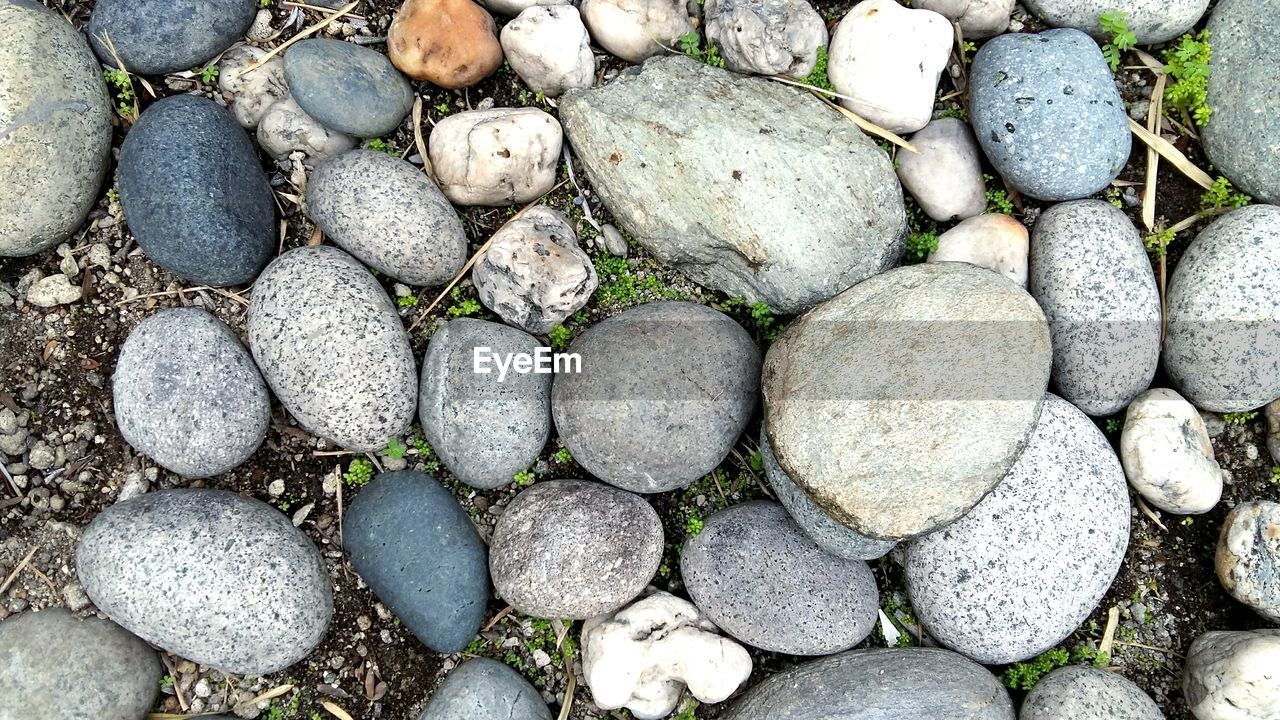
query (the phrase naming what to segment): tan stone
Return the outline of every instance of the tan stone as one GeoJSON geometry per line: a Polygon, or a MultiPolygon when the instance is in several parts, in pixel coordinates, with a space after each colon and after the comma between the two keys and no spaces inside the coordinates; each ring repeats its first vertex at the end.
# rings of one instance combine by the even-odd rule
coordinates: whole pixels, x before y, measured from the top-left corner
{"type": "Polygon", "coordinates": [[[494,72],[502,64],[503,54],[492,15],[471,0],[406,0],[397,13],[388,32],[388,54],[394,65],[407,75],[415,79],[428,81],[445,88],[460,88],[473,85],[494,72]]]}

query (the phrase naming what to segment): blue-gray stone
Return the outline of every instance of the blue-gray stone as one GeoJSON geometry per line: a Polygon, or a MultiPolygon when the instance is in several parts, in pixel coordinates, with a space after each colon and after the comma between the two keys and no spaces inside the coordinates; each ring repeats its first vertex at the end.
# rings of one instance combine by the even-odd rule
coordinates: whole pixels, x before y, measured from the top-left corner
{"type": "Polygon", "coordinates": [[[274,199],[252,143],[228,111],[208,99],[192,95],[180,95],[159,100],[146,110],[126,137],[121,150],[118,173],[121,200],[131,232],[146,255],[163,268],[190,281],[214,287],[250,283],[266,265],[275,248],[274,199]]]}
{"type": "Polygon", "coordinates": [[[551,720],[552,714],[534,687],[518,673],[502,663],[484,657],[477,657],[465,662],[449,673],[434,694],[418,720],[496,720],[508,718],[515,720],[551,720]]]}
{"type": "Polygon", "coordinates": [[[466,647],[476,635],[484,619],[489,592],[486,548],[469,518],[450,493],[436,481],[416,471],[383,472],[359,493],[347,512],[343,540],[354,567],[383,603],[399,618],[420,641],[437,652],[454,653],[466,647]]]}
{"type": "Polygon", "coordinates": [[[385,55],[371,49],[344,41],[328,39],[308,39],[297,43],[285,55],[285,79],[294,98],[308,114],[325,126],[358,137],[377,137],[394,131],[411,109],[414,95],[408,80],[396,69],[385,55]]]}
{"type": "Polygon", "coordinates": [[[1160,708],[1141,688],[1117,673],[1088,666],[1068,666],[1053,671],[1039,680],[1023,702],[1020,713],[1020,720],[1165,720],[1160,708]]]}
{"type": "Polygon", "coordinates": [[[170,73],[201,66],[237,41],[250,28],[258,8],[258,0],[97,0],[87,30],[91,44],[104,64],[115,68],[112,46],[128,71],[145,75],[170,73]]]}
{"type": "Polygon", "coordinates": [[[970,75],[970,116],[978,139],[988,159],[1010,185],[1027,196],[1052,201],[1079,199],[1100,191],[1119,175],[1130,155],[1131,138],[1126,111],[1098,45],[1087,34],[1075,29],[1058,29],[1035,34],[1005,34],[986,42],[974,58],[970,75]]]}

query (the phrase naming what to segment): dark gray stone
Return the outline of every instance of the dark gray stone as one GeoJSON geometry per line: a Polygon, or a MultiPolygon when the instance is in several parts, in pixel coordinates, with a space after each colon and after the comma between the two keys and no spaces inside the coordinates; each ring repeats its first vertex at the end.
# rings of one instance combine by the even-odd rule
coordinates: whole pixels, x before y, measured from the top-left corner
{"type": "Polygon", "coordinates": [[[653,493],[682,488],[711,471],[728,455],[752,415],[758,395],[760,359],[752,338],[732,319],[703,305],[686,302],[658,302],[637,306],[595,325],[577,338],[568,351],[581,356],[581,372],[556,374],[552,394],[553,412],[558,435],[577,461],[595,477],[632,492],[653,493]]]}
{"type": "Polygon", "coordinates": [[[95,51],[106,66],[115,67],[115,58],[109,47],[113,48],[128,71],[145,75],[157,75],[200,67],[241,38],[253,22],[258,6],[257,0],[99,0],[95,5],[86,32],[95,51]]]}
{"type": "Polygon", "coordinates": [[[840,558],[823,550],[800,530],[780,504],[768,501],[754,501],[726,508],[708,517],[701,532],[686,541],[681,557],[681,576],[692,599],[720,628],[741,641],[769,651],[798,655],[824,655],[849,649],[867,637],[875,626],[880,599],[873,575],[864,561],[840,558]]]}
{"type": "Polygon", "coordinates": [[[391,63],[387,56],[369,48],[339,40],[311,38],[296,43],[285,54],[285,77],[292,95],[307,113],[325,126],[356,137],[377,137],[393,132],[409,112],[413,103],[414,94],[409,82],[391,63]]]}
{"type": "Polygon", "coordinates": [[[1053,671],[1039,680],[1023,702],[1020,713],[1020,720],[1165,720],[1160,708],[1141,688],[1117,673],[1086,666],[1068,666],[1053,671]]]}
{"type": "Polygon", "coordinates": [[[343,540],[354,567],[383,603],[397,615],[417,638],[433,650],[444,653],[460,652],[474,638],[484,619],[489,592],[485,547],[466,513],[447,490],[431,478],[413,470],[381,474],[359,492],[347,512],[343,540]]]}
{"type": "Polygon", "coordinates": [[[1128,27],[1135,35],[1137,44],[1145,46],[1169,41],[1193,29],[1208,8],[1209,0],[1025,0],[1025,7],[1047,24],[1057,27],[1071,27],[1087,32],[1100,43],[1110,42],[1112,36],[1103,30],[1099,19],[1102,14],[1109,12],[1121,12],[1128,27]]]}
{"type": "Polygon", "coordinates": [[[333,612],[331,582],[320,554],[303,533],[273,506],[226,491],[206,489],[174,489],[140,495],[115,504],[98,514],[84,532],[77,549],[76,570],[85,590],[96,606],[120,625],[160,648],[187,659],[233,673],[256,676],[279,671],[301,660],[321,641],[333,612]]]}
{"type": "Polygon", "coordinates": [[[118,176],[121,200],[131,232],[148,257],[165,269],[191,281],[212,286],[236,285],[251,282],[271,258],[276,246],[275,207],[271,191],[251,141],[229,112],[207,98],[191,95],[178,95],[159,100],[149,107],[127,135],[121,149],[118,176]]]}
{"type": "Polygon", "coordinates": [[[979,143],[995,168],[1013,188],[1031,197],[1051,201],[1079,199],[1100,191],[1119,175],[1130,155],[1131,137],[1126,110],[1098,44],[1085,33],[1072,29],[1058,29],[1035,34],[1004,34],[985,43],[974,58],[970,75],[970,115],[979,143]]]}
{"type": "Polygon", "coordinates": [[[509,718],[513,720],[551,720],[552,714],[536,690],[523,676],[502,663],[484,657],[476,657],[465,662],[449,673],[435,692],[418,720],[472,720],[509,718]]]}

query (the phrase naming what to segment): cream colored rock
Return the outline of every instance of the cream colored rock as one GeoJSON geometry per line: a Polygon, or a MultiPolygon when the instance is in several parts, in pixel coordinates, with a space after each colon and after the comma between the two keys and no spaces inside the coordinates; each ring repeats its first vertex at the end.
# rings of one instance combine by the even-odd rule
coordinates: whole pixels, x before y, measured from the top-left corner
{"type": "Polygon", "coordinates": [[[1029,234],[1027,228],[1014,218],[1003,214],[983,214],[963,221],[939,237],[937,250],[928,256],[927,262],[963,262],[982,267],[1005,276],[1025,287],[1028,279],[1029,234]]]}
{"type": "Polygon", "coordinates": [[[950,20],[958,23],[966,40],[989,38],[1002,33],[1008,28],[1016,0],[917,0],[912,7],[933,11],[942,14],[950,20]]]}
{"type": "Polygon", "coordinates": [[[270,106],[260,118],[256,133],[258,141],[262,148],[278,160],[285,160],[294,152],[299,151],[316,160],[331,157],[352,149],[355,145],[355,138],[325,127],[305,112],[290,95],[270,106]]]}
{"type": "Polygon", "coordinates": [[[707,39],[718,47],[728,69],[748,74],[781,75],[802,79],[811,73],[816,62],[818,49],[828,44],[828,32],[822,16],[805,0],[705,0],[703,9],[707,39]]]}
{"type": "Polygon", "coordinates": [[[437,123],[430,136],[429,155],[438,185],[452,202],[462,205],[501,206],[531,202],[552,189],[563,143],[563,132],[557,120],[536,108],[496,108],[463,112],[449,116],[437,123]]]}
{"type": "Polygon", "coordinates": [[[515,17],[531,7],[572,6],[570,0],[478,0],[479,4],[491,12],[510,17],[515,17]]]}
{"type": "Polygon", "coordinates": [[[266,51],[247,45],[237,45],[226,52],[219,63],[218,84],[223,97],[230,102],[230,107],[238,123],[243,127],[251,130],[257,128],[261,119],[272,105],[290,94],[283,73],[283,58],[275,57],[253,70],[245,71],[265,55],[266,51]]]}
{"type": "Polygon", "coordinates": [[[1198,720],[1277,720],[1280,716],[1280,666],[1280,629],[1265,629],[1256,631],[1208,632],[1196,639],[1189,648],[1183,675],[1183,690],[1189,708],[1198,720]]]}
{"type": "Polygon", "coordinates": [[[677,47],[681,36],[696,31],[688,15],[685,0],[583,0],[581,7],[582,17],[593,39],[608,52],[630,62],[637,63],[666,51],[663,47],[672,48],[677,47]]]}
{"type": "Polygon", "coordinates": [[[1280,624],[1280,584],[1277,580],[1276,570],[1280,565],[1280,503],[1265,501],[1254,501],[1239,505],[1230,512],[1224,522],[1216,552],[1216,570],[1223,587],[1236,599],[1246,605],[1271,622],[1280,624]]]}
{"type": "Polygon", "coordinates": [[[983,213],[987,207],[985,182],[982,176],[982,153],[967,122],[955,118],[942,118],[932,121],[913,136],[910,140],[920,153],[899,152],[897,173],[903,185],[928,215],[935,220],[942,222],[973,217],[983,213]]]}
{"type": "Polygon", "coordinates": [[[1154,388],[1139,395],[1128,407],[1120,443],[1120,456],[1127,478],[1136,491],[1151,504],[1168,512],[1185,515],[1206,513],[1218,504],[1223,487],[1222,471],[1216,461],[1206,426],[1198,411],[1178,393],[1170,389],[1154,388]]]}
{"type": "Polygon", "coordinates": [[[894,133],[909,133],[923,128],[931,118],[939,77],[947,64],[954,38],[951,24],[944,16],[932,11],[906,8],[894,0],[866,0],[854,6],[836,27],[829,50],[828,78],[840,93],[854,99],[841,101],[848,109],[894,133]]]}
{"type": "Polygon", "coordinates": [[[512,68],[531,89],[551,97],[557,97],[568,89],[591,87],[594,81],[595,61],[589,46],[589,37],[578,10],[571,5],[531,7],[523,11],[513,20],[503,27],[500,38],[504,53],[512,68]]]}

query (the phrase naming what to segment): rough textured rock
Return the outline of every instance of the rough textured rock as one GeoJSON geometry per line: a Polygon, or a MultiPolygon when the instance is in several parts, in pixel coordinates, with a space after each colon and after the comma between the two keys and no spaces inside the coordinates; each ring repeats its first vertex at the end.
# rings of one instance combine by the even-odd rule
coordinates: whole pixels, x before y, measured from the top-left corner
{"type": "Polygon", "coordinates": [[[1226,632],[1208,632],[1196,639],[1189,648],[1183,674],[1183,690],[1188,705],[1198,720],[1258,720],[1274,718],[1280,713],[1280,680],[1273,670],[1280,662],[1280,628],[1250,631],[1226,632]]]}
{"type": "Polygon", "coordinates": [[[1250,607],[1271,622],[1280,624],[1280,585],[1276,581],[1277,568],[1280,568],[1280,503],[1261,500],[1241,504],[1232,509],[1224,521],[1216,552],[1216,568],[1219,579],[1226,590],[1236,599],[1250,607]]]}
{"type": "Polygon", "coordinates": [[[275,206],[271,191],[251,141],[227,111],[208,99],[192,95],[178,95],[161,99],[149,106],[125,138],[120,155],[118,178],[121,200],[131,232],[147,256],[163,268],[193,282],[214,287],[252,282],[276,250],[275,206]]]}
{"type": "Polygon", "coordinates": [[[1266,405],[1264,413],[1267,427],[1266,438],[1267,447],[1272,459],[1280,462],[1280,398],[1266,405]]]}
{"type": "Polygon", "coordinates": [[[977,138],[990,162],[1010,186],[1031,197],[1051,202],[1084,198],[1104,189],[1115,179],[1130,156],[1132,139],[1125,107],[1098,45],[1084,33],[1071,29],[1057,29],[1035,34],[1004,34],[984,44],[974,58],[970,73],[970,116],[977,138]]]}
{"type": "Polygon", "coordinates": [[[326,127],[306,113],[292,96],[286,96],[269,107],[259,119],[256,133],[260,146],[278,161],[285,161],[295,152],[301,152],[313,160],[322,160],[348,151],[355,147],[356,141],[350,136],[326,127]]]}
{"type": "Polygon", "coordinates": [[[939,118],[931,122],[912,136],[911,142],[921,153],[902,152],[898,156],[897,174],[904,188],[912,194],[926,214],[938,221],[948,221],[973,217],[983,213],[987,206],[985,183],[983,177],[981,152],[967,123],[956,118],[939,118]]]}
{"type": "Polygon", "coordinates": [[[445,488],[431,478],[413,470],[381,474],[359,492],[347,512],[343,538],[354,568],[389,609],[427,646],[441,653],[457,653],[472,641],[484,620],[489,588],[485,547],[467,515],[445,488]]]}
{"type": "Polygon", "coordinates": [[[1008,28],[1011,15],[1016,4],[1016,0],[915,0],[913,7],[938,12],[959,25],[966,40],[985,39],[1003,33],[1008,28]]]}
{"type": "Polygon", "coordinates": [[[307,113],[325,126],[356,137],[376,137],[393,132],[410,111],[414,96],[412,87],[383,54],[372,49],[340,40],[309,38],[294,44],[284,56],[284,74],[293,97],[307,113]]]}
{"type": "Polygon", "coordinates": [[[1166,297],[1166,334],[1163,355],[1164,365],[1175,387],[1198,408],[1219,412],[1242,412],[1260,408],[1280,396],[1280,242],[1280,206],[1256,205],[1231,212],[1205,228],[1182,255],[1170,279],[1166,297]]]}
{"type": "Polygon", "coordinates": [[[294,249],[274,260],[254,286],[247,322],[249,345],[263,375],[274,394],[303,427],[352,451],[372,451],[385,447],[389,438],[401,435],[411,422],[416,405],[417,385],[416,368],[408,336],[395,309],[376,279],[358,262],[337,248],[319,246],[294,249]]]}
{"type": "Polygon", "coordinates": [[[451,115],[439,121],[431,131],[429,153],[436,179],[445,195],[455,204],[499,206],[527,203],[547,193],[554,187],[563,141],[563,132],[556,119],[538,109],[525,107],[467,111],[451,115]]]}
{"type": "Polygon", "coordinates": [[[1120,444],[1121,461],[1130,484],[1153,506],[1177,514],[1198,514],[1207,512],[1217,505],[1223,491],[1223,474],[1215,458],[1206,425],[1197,410],[1173,390],[1156,387],[1139,395],[1127,409],[1120,444]]]}
{"type": "Polygon", "coordinates": [[[760,360],[752,338],[732,319],[705,306],[686,302],[656,302],[635,307],[595,325],[578,337],[568,351],[581,357],[581,372],[558,374],[553,384],[552,408],[558,434],[577,462],[595,477],[632,492],[657,493],[684,487],[714,469],[730,452],[756,407],[760,360]]]}
{"type": "Polygon", "coordinates": [[[722,716],[722,720],[896,720],[907,718],[922,720],[1015,720],[1014,709],[1005,688],[986,669],[953,652],[928,648],[857,650],[812,661],[773,676],[753,687],[722,716]]]}
{"type": "Polygon", "coordinates": [[[163,649],[187,659],[236,674],[260,675],[281,670],[304,658],[322,639],[333,611],[330,580],[319,552],[285,515],[265,503],[222,490],[178,489],[148,493],[117,503],[98,514],[85,531],[77,548],[76,569],[85,590],[96,606],[128,630],[163,649]]]}
{"type": "Polygon", "coordinates": [[[831,516],[862,535],[893,541],[929,532],[962,517],[1001,480],[1021,452],[1038,419],[1051,365],[1048,326],[1033,299],[1014,283],[994,273],[958,262],[908,266],[866,280],[795,321],[770,348],[764,367],[763,385],[769,444],[783,471],[831,516]]]}
{"type": "Polygon", "coordinates": [[[551,426],[550,398],[552,374],[506,372],[503,376],[498,368],[487,367],[488,373],[476,372],[476,348],[485,347],[495,354],[535,353],[540,344],[536,338],[512,327],[463,317],[440,325],[432,337],[423,360],[419,400],[420,421],[427,441],[456,478],[473,487],[491,489],[511,483],[515,474],[532,466],[549,438],[551,426]]]}
{"type": "Polygon", "coordinates": [[[581,4],[582,17],[593,39],[609,53],[629,62],[639,63],[652,56],[664,53],[666,49],[678,46],[680,36],[697,31],[690,20],[685,0],[583,0],[581,4]]]}
{"type": "Polygon", "coordinates": [[[101,0],[95,3],[86,33],[103,64],[114,67],[116,54],[129,71],[145,75],[159,75],[199,67],[241,38],[253,22],[258,6],[257,0],[101,0]]]}
{"type": "Polygon", "coordinates": [[[492,16],[481,7],[470,0],[405,0],[395,17],[388,32],[388,55],[394,66],[413,79],[428,81],[443,88],[453,89],[474,85],[497,70],[503,61],[503,53],[492,16]]]}
{"type": "Polygon", "coordinates": [[[814,98],[767,80],[741,77],[682,57],[659,58],[601,88],[566,93],[559,111],[576,154],[594,188],[626,231],[664,263],[677,267],[701,285],[752,301],[763,301],[782,313],[796,313],[898,263],[904,250],[905,220],[902,197],[888,157],[860,131],[814,98]]]}
{"type": "Polygon", "coordinates": [[[996,272],[1025,288],[1028,278],[1029,232],[1022,223],[1007,215],[996,213],[981,215],[964,220],[938,237],[938,248],[928,256],[927,262],[964,262],[996,272]]]}
{"type": "Polygon", "coordinates": [[[512,17],[516,17],[527,8],[538,6],[571,6],[570,0],[480,0],[479,4],[494,13],[512,17]]]}
{"type": "Polygon", "coordinates": [[[250,130],[256,129],[262,117],[273,104],[290,95],[284,75],[284,60],[275,56],[253,70],[247,70],[266,55],[267,51],[250,45],[238,45],[225,52],[218,64],[218,87],[241,127],[250,130]]]}
{"type": "Polygon", "coordinates": [[[265,438],[270,415],[270,400],[265,385],[251,357],[232,330],[208,312],[197,308],[162,309],[131,330],[120,352],[113,378],[112,392],[117,426],[127,442],[166,468],[187,478],[201,478],[221,474],[249,459],[265,438]]]}
{"type": "Polygon", "coordinates": [[[5,700],[0,709],[0,720],[32,720],[36,718],[96,719],[100,718],[141,719],[151,709],[156,697],[162,670],[158,655],[142,641],[113,623],[92,617],[81,620],[64,608],[50,608],[39,612],[25,612],[0,623],[0,694],[5,700]]]}
{"type": "Polygon", "coordinates": [[[112,134],[111,105],[98,64],[79,33],[61,17],[34,2],[9,2],[0,5],[0,24],[6,29],[6,40],[0,47],[0,66],[5,69],[0,81],[0,202],[0,257],[32,255],[63,241],[81,225],[95,202],[107,167],[112,134]]]}
{"type": "Polygon", "coordinates": [[[557,97],[570,88],[587,88],[593,85],[595,73],[595,60],[589,46],[589,36],[577,8],[570,5],[539,6],[526,8],[502,29],[500,39],[504,53],[512,68],[531,89],[551,97],[557,97]]]}
{"type": "Polygon", "coordinates": [[[34,282],[27,290],[27,301],[33,305],[43,308],[49,308],[74,303],[82,299],[83,292],[80,286],[72,285],[67,276],[61,273],[57,273],[34,282]]]}
{"type": "Polygon", "coordinates": [[[1159,707],[1141,688],[1115,672],[1084,666],[1068,666],[1053,671],[1039,680],[1023,702],[1020,713],[1020,720],[1165,720],[1159,707]]]}
{"type": "Polygon", "coordinates": [[[306,192],[308,214],[329,238],[353,255],[380,272],[410,285],[431,287],[445,285],[463,268],[468,254],[467,239],[457,213],[441,192],[420,169],[396,157],[378,151],[358,150],[341,155],[318,166],[309,179],[306,192]]]}
{"type": "Polygon", "coordinates": [[[818,49],[829,44],[826,22],[806,0],[708,0],[703,7],[706,38],[718,47],[728,69],[749,74],[782,75],[803,79],[812,72],[817,60],[818,49]]]}
{"type": "Polygon", "coordinates": [[[936,533],[913,540],[906,548],[905,574],[913,608],[933,639],[984,664],[1003,664],[1032,657],[1062,641],[1086,619],[1104,596],[1122,563],[1129,538],[1130,506],[1122,469],[1107,440],[1088,417],[1060,398],[1049,395],[1028,446],[1003,481],[966,516],[936,533]]]}
{"type": "Polygon", "coordinates": [[[1104,200],[1084,200],[1054,205],[1042,213],[1035,226],[1030,247],[1030,291],[1044,311],[1049,323],[1054,355],[1052,379],[1061,396],[1091,416],[1106,416],[1124,409],[1138,394],[1150,386],[1158,364],[1161,344],[1160,295],[1147,253],[1139,233],[1125,213],[1104,200]]]}
{"type": "Polygon", "coordinates": [[[551,712],[536,690],[523,676],[502,663],[483,657],[473,657],[450,672],[431,697],[430,701],[418,720],[476,720],[480,718],[509,718],[513,720],[552,720],[551,712]]]}
{"type": "Polygon", "coordinates": [[[517,495],[498,520],[490,547],[490,569],[497,594],[522,613],[548,619],[585,619],[615,611],[639,595],[659,568],[663,547],[663,530],[657,514],[641,497],[601,484],[575,480],[537,482],[517,495]]]}
{"type": "Polygon", "coordinates": [[[1102,29],[1099,18],[1104,12],[1123,12],[1125,22],[1136,37],[1137,45],[1156,44],[1172,40],[1193,29],[1204,14],[1209,4],[1209,0],[1026,0],[1025,7],[1050,26],[1075,28],[1087,32],[1100,42],[1110,41],[1111,36],[1102,29]]]}

